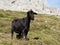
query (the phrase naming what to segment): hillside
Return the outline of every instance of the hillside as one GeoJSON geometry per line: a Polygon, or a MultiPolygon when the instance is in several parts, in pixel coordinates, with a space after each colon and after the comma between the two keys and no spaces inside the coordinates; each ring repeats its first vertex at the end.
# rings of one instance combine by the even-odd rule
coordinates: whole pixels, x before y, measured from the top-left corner
{"type": "MultiPolygon", "coordinates": [[[[39,14],[35,16],[35,20],[34,21],[31,21],[31,27],[30,27],[30,30],[28,34],[28,36],[30,40],[29,41],[26,41],[25,39],[22,39],[22,40],[17,40],[15,37],[15,36],[14,36],[14,39],[13,40],[11,40],[11,22],[14,18],[22,18],[26,16],[26,13],[25,12],[9,11],[9,10],[5,11],[4,10],[0,10],[0,45],[60,45],[60,17],[59,16],[54,16],[54,15],[47,15],[45,14],[45,15],[39,14]],[[34,39],[35,37],[39,37],[39,39],[38,40],[34,39]],[[59,17],[59,18],[58,18],[59,17]]],[[[14,35],[15,35],[15,34],[14,35]]]]}

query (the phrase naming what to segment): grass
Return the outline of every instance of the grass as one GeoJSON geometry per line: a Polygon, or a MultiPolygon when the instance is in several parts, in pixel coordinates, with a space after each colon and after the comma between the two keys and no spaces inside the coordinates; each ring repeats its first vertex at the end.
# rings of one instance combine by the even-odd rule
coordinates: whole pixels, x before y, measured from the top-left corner
{"type": "Polygon", "coordinates": [[[57,18],[60,16],[49,15],[43,14],[45,15],[39,14],[35,16],[35,20],[33,21],[31,21],[30,30],[28,34],[28,36],[30,40],[28,41],[24,40],[26,39],[18,40],[17,40],[15,36],[17,34],[14,34],[14,38],[15,39],[11,40],[11,21],[15,18],[22,18],[26,16],[26,13],[25,12],[21,12],[6,10],[8,11],[0,10],[0,45],[60,45],[60,18],[57,18]],[[40,37],[39,38],[38,40],[33,39],[36,37],[40,37]]]}

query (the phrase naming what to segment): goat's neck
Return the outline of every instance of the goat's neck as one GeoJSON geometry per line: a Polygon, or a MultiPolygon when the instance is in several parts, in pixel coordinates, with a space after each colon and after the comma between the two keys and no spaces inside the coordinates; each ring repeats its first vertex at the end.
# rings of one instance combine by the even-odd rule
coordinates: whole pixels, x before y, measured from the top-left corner
{"type": "Polygon", "coordinates": [[[27,18],[27,26],[29,29],[31,20],[28,16],[27,18]]]}

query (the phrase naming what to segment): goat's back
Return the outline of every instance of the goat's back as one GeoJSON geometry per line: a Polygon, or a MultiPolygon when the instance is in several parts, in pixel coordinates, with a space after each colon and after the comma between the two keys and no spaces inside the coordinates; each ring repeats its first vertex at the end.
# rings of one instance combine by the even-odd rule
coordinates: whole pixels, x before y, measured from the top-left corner
{"type": "Polygon", "coordinates": [[[25,28],[26,24],[26,18],[21,18],[23,19],[14,19],[12,22],[12,29],[13,27],[15,32],[19,32],[25,28]]]}

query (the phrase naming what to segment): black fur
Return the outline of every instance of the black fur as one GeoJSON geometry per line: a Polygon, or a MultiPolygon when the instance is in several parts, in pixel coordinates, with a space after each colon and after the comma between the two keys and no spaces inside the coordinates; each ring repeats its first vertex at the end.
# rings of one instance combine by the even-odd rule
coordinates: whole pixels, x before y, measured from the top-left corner
{"type": "Polygon", "coordinates": [[[27,36],[30,26],[30,21],[33,20],[34,20],[34,14],[38,14],[36,13],[31,10],[27,12],[27,17],[19,19],[14,19],[12,22],[12,28],[11,33],[12,35],[11,35],[13,39],[13,34],[15,31],[17,33],[16,37],[18,38],[22,38],[24,35],[27,40],[27,36]]]}

